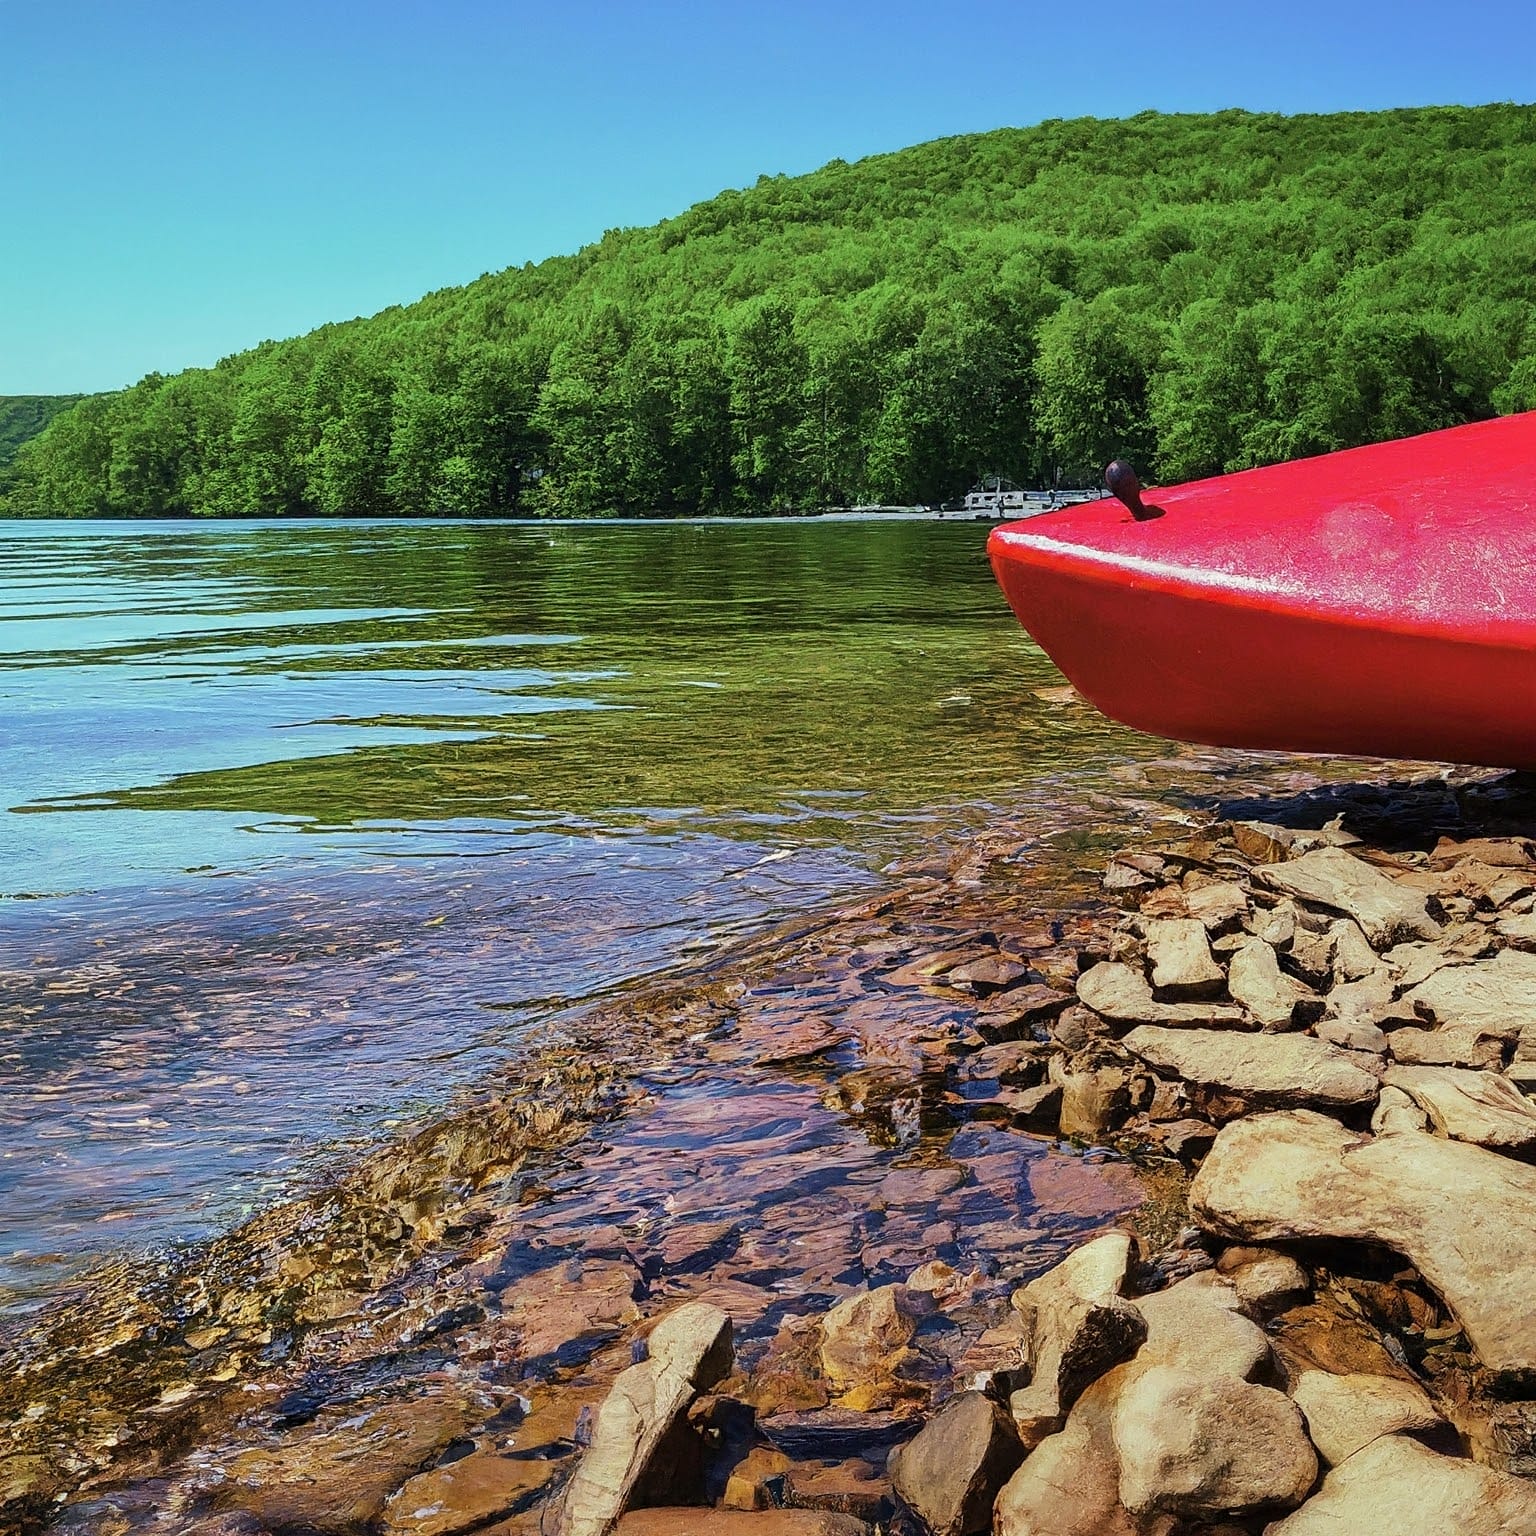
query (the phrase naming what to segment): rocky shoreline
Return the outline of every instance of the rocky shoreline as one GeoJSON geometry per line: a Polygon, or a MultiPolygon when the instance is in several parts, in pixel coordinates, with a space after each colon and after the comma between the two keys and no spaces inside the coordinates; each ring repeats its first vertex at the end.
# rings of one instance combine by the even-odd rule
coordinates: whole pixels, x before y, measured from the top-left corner
{"type": "Polygon", "coordinates": [[[1117,847],[1085,884],[1076,851],[1048,866],[1024,854],[1041,829],[1003,829],[898,875],[893,892],[773,935],[725,961],[596,1010],[520,1062],[515,1084],[370,1160],[335,1188],[278,1208],[148,1283],[131,1264],[91,1276],[88,1307],[47,1314],[7,1346],[0,1528],[250,1536],[496,1532],[852,1536],[869,1525],[953,1535],[1536,1531],[1536,1325],[1524,1299],[1536,1256],[1536,811],[1523,778],[1427,776],[1414,783],[1299,786],[1176,816],[1178,840],[1117,847]]]}

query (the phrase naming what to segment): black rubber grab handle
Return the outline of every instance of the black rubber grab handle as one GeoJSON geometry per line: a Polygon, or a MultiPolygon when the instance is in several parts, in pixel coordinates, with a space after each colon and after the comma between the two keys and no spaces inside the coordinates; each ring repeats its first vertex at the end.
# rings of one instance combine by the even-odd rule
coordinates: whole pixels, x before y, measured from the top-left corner
{"type": "Polygon", "coordinates": [[[1104,469],[1104,481],[1110,492],[1128,508],[1137,521],[1150,520],[1159,516],[1159,510],[1147,507],[1142,501],[1139,479],[1130,463],[1122,459],[1115,459],[1104,469]]]}

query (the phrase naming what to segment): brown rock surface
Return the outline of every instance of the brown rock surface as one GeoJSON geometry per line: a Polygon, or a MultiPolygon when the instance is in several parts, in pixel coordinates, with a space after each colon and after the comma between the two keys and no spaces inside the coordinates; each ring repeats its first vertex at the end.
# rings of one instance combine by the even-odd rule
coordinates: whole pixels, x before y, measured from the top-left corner
{"type": "Polygon", "coordinates": [[[914,1439],[891,1454],[888,1470],[897,1493],[937,1536],[973,1536],[988,1529],[995,1496],[1024,1460],[1024,1448],[1012,1419],[995,1401],[979,1392],[964,1392],[951,1399],[914,1439]]]}
{"type": "Polygon", "coordinates": [[[1362,860],[1338,848],[1320,847],[1288,862],[1267,865],[1255,872],[1258,882],[1309,903],[1341,913],[1355,921],[1378,951],[1409,938],[1433,939],[1440,927],[1428,914],[1424,894],[1396,882],[1362,860]]]}
{"type": "Polygon", "coordinates": [[[1526,1277],[1536,1272],[1536,1170],[1479,1147],[1408,1130],[1377,1137],[1350,1132],[1334,1121],[1306,1110],[1259,1115],[1224,1127],[1190,1189],[1190,1208],[1208,1228],[1233,1239],[1262,1242],[1321,1237],[1379,1243],[1405,1255],[1454,1311],[1490,1374],[1508,1385],[1536,1381],[1536,1314],[1529,1305],[1526,1277]]]}
{"type": "Polygon", "coordinates": [[[557,1459],[515,1458],[480,1449],[472,1454],[409,1479],[386,1503],[381,1528],[385,1536],[454,1536],[480,1528],[493,1519],[509,1514],[546,1488],[564,1469],[557,1459]]]}
{"type": "Polygon", "coordinates": [[[384,1510],[388,1496],[411,1478],[462,1432],[468,1411],[464,1402],[449,1398],[430,1398],[326,1415],[273,1448],[244,1451],[229,1464],[227,1480],[218,1492],[217,1503],[246,1511],[273,1529],[297,1528],[323,1536],[360,1536],[384,1510]]]}
{"type": "Polygon", "coordinates": [[[805,1509],[785,1509],[751,1513],[692,1507],[659,1507],[630,1511],[617,1523],[618,1536],[869,1536],[870,1527],[864,1522],[848,1515],[805,1509]]]}

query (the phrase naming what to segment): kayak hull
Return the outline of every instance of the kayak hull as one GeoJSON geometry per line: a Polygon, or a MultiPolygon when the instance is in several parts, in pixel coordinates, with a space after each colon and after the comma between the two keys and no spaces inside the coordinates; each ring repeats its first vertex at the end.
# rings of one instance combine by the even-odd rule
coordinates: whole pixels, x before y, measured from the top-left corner
{"type": "Polygon", "coordinates": [[[1523,488],[1536,457],[1536,412],[1531,414],[1146,494],[1163,515],[1138,523],[1116,502],[1104,501],[998,528],[988,543],[995,574],[1017,617],[1080,692],[1102,712],[1141,731],[1213,745],[1536,768],[1536,506],[1523,488]]]}

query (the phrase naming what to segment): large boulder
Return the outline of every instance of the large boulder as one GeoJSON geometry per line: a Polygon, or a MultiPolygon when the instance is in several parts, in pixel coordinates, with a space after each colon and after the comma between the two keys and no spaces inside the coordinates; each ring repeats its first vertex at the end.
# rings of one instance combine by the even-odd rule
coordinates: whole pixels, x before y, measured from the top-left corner
{"type": "Polygon", "coordinates": [[[233,1458],[213,1502],[247,1512],[274,1530],[298,1529],[321,1536],[356,1536],[375,1527],[391,1494],[463,1433],[471,1411],[468,1404],[453,1394],[445,1397],[382,1403],[329,1412],[287,1436],[276,1447],[246,1450],[233,1458]]]}
{"type": "Polygon", "coordinates": [[[1536,1483],[1496,1472],[1471,1462],[1439,1455],[1413,1440],[1394,1435],[1375,1440],[1328,1473],[1319,1491],[1295,1512],[1266,1528],[1266,1536],[1362,1536],[1366,1533],[1400,1536],[1521,1536],[1536,1531],[1536,1483]]]}
{"type": "Polygon", "coordinates": [[[1377,1077],[1360,1065],[1357,1057],[1307,1036],[1290,1034],[1245,1035],[1223,1031],[1171,1029],[1145,1025],[1131,1031],[1122,1042],[1125,1048],[1158,1071],[1204,1088],[1227,1091],[1262,1105],[1322,1105],[1348,1108],[1374,1104],[1379,1090],[1377,1077]]]}
{"type": "Polygon", "coordinates": [[[1206,1378],[1175,1366],[1155,1366],[1141,1372],[1119,1395],[1112,1411],[1112,1432],[1120,1467],[1119,1500],[1132,1514],[1171,1513],[1186,1517],[1250,1514],[1258,1509],[1299,1505],[1316,1480],[1319,1462],[1305,1431],[1301,1411],[1280,1391],[1221,1375],[1206,1378]]]}
{"type": "Polygon", "coordinates": [[[726,1377],[734,1364],[730,1316],[715,1306],[695,1301],[668,1313],[649,1334],[649,1358],[622,1370],[596,1416],[591,1442],[568,1487],[561,1511],[561,1536],[605,1536],[629,1507],[643,1481],[655,1479],[656,1464],[696,1396],[726,1377]]]}
{"type": "Polygon", "coordinates": [[[995,1497],[1024,1459],[1025,1450],[1012,1419],[994,1400],[979,1392],[965,1392],[953,1397],[913,1440],[892,1452],[888,1465],[891,1482],[902,1501],[920,1517],[934,1536],[973,1536],[988,1529],[995,1497]]]}
{"type": "Polygon", "coordinates": [[[1191,1186],[1190,1208],[1207,1228],[1245,1243],[1310,1238],[1353,1240],[1385,1245],[1408,1257],[1455,1313],[1494,1381],[1506,1386],[1536,1383],[1536,1310],[1530,1307],[1528,1277],[1536,1271],[1536,1169],[1478,1147],[1407,1129],[1378,1137],[1354,1133],[1321,1114],[1298,1110],[1256,1116],[1224,1127],[1191,1186]]]}

